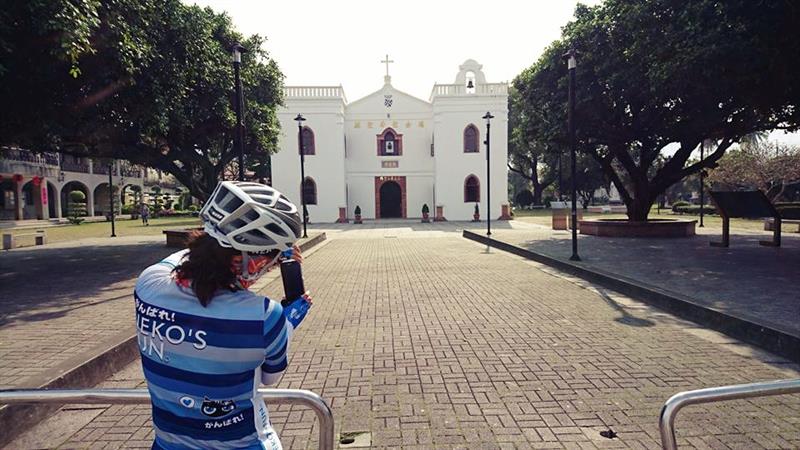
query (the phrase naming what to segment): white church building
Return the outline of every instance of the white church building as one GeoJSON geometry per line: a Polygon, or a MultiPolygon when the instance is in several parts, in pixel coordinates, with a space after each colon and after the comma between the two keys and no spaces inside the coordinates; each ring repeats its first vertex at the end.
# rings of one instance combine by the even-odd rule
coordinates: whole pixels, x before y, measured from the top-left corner
{"type": "Polygon", "coordinates": [[[311,223],[352,220],[356,206],[360,207],[362,219],[420,218],[424,204],[428,205],[431,219],[448,220],[472,220],[475,204],[479,204],[480,218],[484,221],[487,211],[487,191],[486,122],[483,118],[488,111],[494,116],[490,121],[491,219],[497,219],[508,210],[507,179],[507,83],[487,83],[480,64],[470,59],[460,66],[453,84],[435,84],[428,102],[417,98],[392,87],[386,58],[387,71],[382,89],[349,104],[341,86],[285,87],[285,105],[279,112],[281,129],[278,152],[272,156],[272,184],[299,206],[303,190],[311,223]],[[301,188],[301,163],[299,139],[303,135],[305,186],[301,188]],[[299,113],[304,117],[301,132],[295,119],[299,113]]]}

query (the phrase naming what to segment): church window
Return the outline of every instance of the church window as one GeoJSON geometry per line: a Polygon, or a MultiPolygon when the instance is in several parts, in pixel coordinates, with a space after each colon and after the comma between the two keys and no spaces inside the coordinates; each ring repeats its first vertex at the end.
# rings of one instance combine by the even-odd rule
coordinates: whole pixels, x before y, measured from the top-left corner
{"type": "Polygon", "coordinates": [[[463,143],[464,153],[475,153],[479,152],[479,132],[477,127],[473,124],[469,124],[464,130],[463,143]]]}
{"type": "Polygon", "coordinates": [[[480,184],[478,179],[475,175],[471,175],[466,178],[464,185],[464,203],[473,203],[480,202],[480,184]]]}
{"type": "Polygon", "coordinates": [[[317,190],[315,181],[310,177],[306,177],[302,189],[302,193],[304,201],[306,205],[317,205],[317,190]]]}
{"type": "Polygon", "coordinates": [[[391,128],[386,128],[381,134],[377,135],[377,152],[379,156],[398,156],[402,155],[402,135],[397,133],[391,128]]]}
{"type": "Polygon", "coordinates": [[[303,152],[306,155],[315,155],[315,138],[313,130],[307,126],[303,126],[301,134],[302,138],[303,152]]]}

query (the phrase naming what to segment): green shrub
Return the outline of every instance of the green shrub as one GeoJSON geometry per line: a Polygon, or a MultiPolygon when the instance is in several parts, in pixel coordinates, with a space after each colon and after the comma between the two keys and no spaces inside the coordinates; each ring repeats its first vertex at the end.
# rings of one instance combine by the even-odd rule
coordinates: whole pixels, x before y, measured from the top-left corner
{"type": "Polygon", "coordinates": [[[74,190],[76,191],[71,191],[69,194],[69,201],[77,203],[85,202],[86,198],[86,196],[83,192],[79,190],[74,190]]]}
{"type": "Polygon", "coordinates": [[[85,194],[81,191],[73,191],[69,193],[69,201],[67,207],[67,217],[70,223],[77,225],[86,220],[82,217],[87,215],[87,209],[85,200],[86,198],[85,194]]]}
{"type": "Polygon", "coordinates": [[[422,213],[425,214],[429,214],[429,208],[427,204],[423,204],[422,209],[422,213]]]}
{"type": "Polygon", "coordinates": [[[692,206],[690,205],[692,204],[686,201],[675,201],[671,206],[673,212],[680,212],[678,209],[682,207],[692,206]]]}
{"type": "Polygon", "coordinates": [[[360,216],[361,214],[361,210],[360,206],[357,205],[354,211],[355,215],[360,216]]]}
{"type": "MultiPolygon", "coordinates": [[[[673,206],[673,211],[679,213],[684,214],[699,215],[701,210],[701,206],[699,205],[689,205],[687,206],[673,206]]],[[[705,214],[716,214],[716,210],[713,206],[709,205],[703,205],[702,209],[705,214]]]]}
{"type": "Polygon", "coordinates": [[[530,190],[524,189],[517,193],[515,197],[515,203],[519,206],[524,207],[532,205],[534,202],[534,197],[530,190]]]}
{"type": "Polygon", "coordinates": [[[198,209],[197,205],[191,204],[193,205],[189,205],[187,209],[190,212],[197,212],[198,210],[198,209]]]}

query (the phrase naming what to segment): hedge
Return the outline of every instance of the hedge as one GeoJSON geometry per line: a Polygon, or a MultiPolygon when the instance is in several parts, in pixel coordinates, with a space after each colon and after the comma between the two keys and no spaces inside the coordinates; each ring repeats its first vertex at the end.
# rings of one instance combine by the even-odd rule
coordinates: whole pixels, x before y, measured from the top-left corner
{"type": "Polygon", "coordinates": [[[676,212],[681,212],[677,209],[681,207],[691,206],[691,203],[690,203],[686,201],[675,201],[671,206],[672,211],[678,213],[676,212]]]}
{"type": "MultiPolygon", "coordinates": [[[[701,210],[701,206],[699,205],[695,205],[677,206],[673,205],[673,211],[682,214],[686,214],[699,215],[701,210]]],[[[709,205],[704,205],[702,209],[705,214],[716,214],[717,212],[715,207],[709,205]]]]}

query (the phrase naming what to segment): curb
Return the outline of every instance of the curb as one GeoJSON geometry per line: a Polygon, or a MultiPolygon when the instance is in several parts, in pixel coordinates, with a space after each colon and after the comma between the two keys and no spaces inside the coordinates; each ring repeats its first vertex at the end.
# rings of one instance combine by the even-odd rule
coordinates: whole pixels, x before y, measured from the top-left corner
{"type": "Polygon", "coordinates": [[[689,297],[614,274],[595,269],[590,269],[574,263],[561,260],[465,230],[463,237],[555,268],[559,270],[644,302],[662,310],[720,332],[739,340],[759,347],[800,364],[800,337],[772,326],[757,323],[738,316],[699,304],[689,297]]]}
{"type": "MultiPolygon", "coordinates": [[[[135,326],[130,326],[123,332],[117,334],[88,352],[78,355],[60,364],[46,374],[31,377],[22,385],[13,389],[40,389],[89,388],[108,378],[121,368],[135,360],[139,355],[135,326]]],[[[0,441],[0,448],[4,447],[32,426],[52,415],[64,406],[56,404],[15,404],[13,405],[0,405],[0,441]]],[[[298,245],[304,253],[327,239],[326,234],[322,232],[298,245]]]]}

